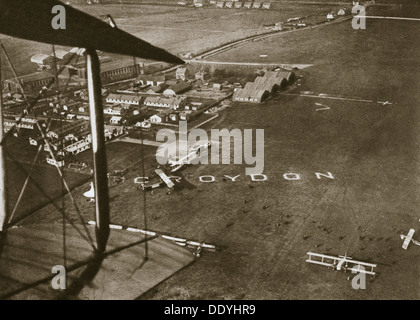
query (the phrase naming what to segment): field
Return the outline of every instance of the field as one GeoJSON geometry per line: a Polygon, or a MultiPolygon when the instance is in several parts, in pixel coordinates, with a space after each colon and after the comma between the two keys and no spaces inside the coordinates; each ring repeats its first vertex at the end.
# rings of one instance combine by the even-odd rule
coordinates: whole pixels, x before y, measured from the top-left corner
{"type": "MultiPolygon", "coordinates": [[[[144,299],[420,299],[419,247],[412,246],[406,251],[401,249],[400,234],[418,226],[419,186],[419,101],[420,63],[416,54],[420,49],[420,26],[418,22],[404,21],[368,20],[367,30],[353,30],[349,21],[291,33],[248,44],[212,57],[215,61],[258,61],[260,53],[268,53],[267,62],[313,64],[313,66],[298,72],[301,76],[292,90],[280,93],[262,105],[236,103],[221,112],[218,118],[202,127],[206,129],[216,128],[265,129],[265,182],[253,182],[245,173],[246,165],[208,165],[190,166],[181,173],[185,180],[184,188],[169,195],[162,189],[146,194],[149,229],[214,244],[221,249],[215,253],[204,253],[195,263],[139,298],[144,299]],[[355,259],[378,264],[378,278],[368,282],[366,290],[354,290],[346,274],[305,263],[308,251],[337,255],[346,253],[355,259]],[[210,183],[200,182],[199,176],[212,175],[217,181],[210,183]],[[299,174],[299,180],[285,180],[285,173],[299,174]],[[240,176],[235,182],[223,179],[224,175],[240,176]],[[328,110],[317,111],[317,103],[329,106],[328,110]],[[316,172],[332,176],[317,178],[316,172]]],[[[109,145],[110,170],[131,166],[126,182],[110,187],[112,223],[144,228],[143,193],[131,182],[141,169],[139,147],[116,142],[109,145]]],[[[179,40],[164,38],[158,40],[168,48],[179,46],[176,53],[206,47],[199,40],[196,46],[190,35],[196,31],[177,34],[179,40]]],[[[87,220],[93,218],[93,205],[85,201],[82,195],[89,187],[85,184],[74,192],[87,220]]],[[[56,221],[51,204],[39,211],[32,219],[46,221],[56,221]]],[[[154,149],[150,147],[146,150],[145,165],[149,172],[155,166],[154,149]]],[[[219,21],[210,23],[215,28],[219,28],[219,21]]],[[[69,213],[74,213],[66,197],[69,213]]],[[[146,38],[149,33],[142,30],[141,34],[146,38]]]]}

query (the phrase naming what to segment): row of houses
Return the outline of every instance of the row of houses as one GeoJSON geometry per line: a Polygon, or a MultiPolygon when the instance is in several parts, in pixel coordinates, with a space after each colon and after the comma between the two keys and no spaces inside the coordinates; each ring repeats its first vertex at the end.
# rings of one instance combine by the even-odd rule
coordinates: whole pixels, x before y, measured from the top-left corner
{"type": "Polygon", "coordinates": [[[271,3],[269,2],[250,2],[230,1],[210,1],[210,5],[211,4],[215,5],[218,8],[241,8],[252,9],[250,8],[257,9],[270,9],[271,7],[271,3]]]}
{"type": "Polygon", "coordinates": [[[293,72],[275,71],[268,71],[262,76],[258,76],[254,82],[247,82],[244,88],[235,90],[232,99],[234,101],[247,102],[260,103],[264,101],[279,89],[285,86],[294,79],[295,76],[293,72]]]}

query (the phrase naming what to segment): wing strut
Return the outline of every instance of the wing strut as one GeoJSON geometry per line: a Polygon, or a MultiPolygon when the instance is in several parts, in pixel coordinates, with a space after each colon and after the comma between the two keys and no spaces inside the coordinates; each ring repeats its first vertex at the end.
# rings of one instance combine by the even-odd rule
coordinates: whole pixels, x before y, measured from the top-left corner
{"type": "Polygon", "coordinates": [[[88,84],[89,100],[90,118],[93,158],[95,194],[96,234],[97,247],[100,252],[105,252],[107,242],[109,235],[109,226],[110,222],[109,209],[109,196],[108,192],[107,163],[105,146],[104,131],[103,109],[102,105],[101,84],[99,59],[95,49],[86,49],[87,76],[88,84]]]}

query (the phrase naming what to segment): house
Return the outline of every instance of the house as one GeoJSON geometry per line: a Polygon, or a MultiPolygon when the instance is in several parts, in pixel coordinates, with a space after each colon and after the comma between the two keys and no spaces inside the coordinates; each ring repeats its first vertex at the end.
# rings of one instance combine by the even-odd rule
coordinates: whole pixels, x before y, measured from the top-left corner
{"type": "Polygon", "coordinates": [[[51,67],[54,63],[54,58],[48,55],[44,54],[37,54],[33,56],[32,56],[30,60],[32,62],[37,64],[40,69],[47,68],[45,69],[50,69],[51,67]]]}
{"type": "Polygon", "coordinates": [[[270,9],[271,7],[271,3],[269,3],[265,2],[264,4],[263,2],[262,8],[265,9],[270,9]]]}
{"type": "Polygon", "coordinates": [[[164,90],[163,94],[166,96],[174,96],[185,92],[192,88],[192,86],[190,83],[186,82],[180,82],[176,84],[172,86],[171,86],[165,90],[164,90]]]}
{"type": "Polygon", "coordinates": [[[328,13],[327,16],[327,20],[329,21],[334,19],[334,17],[333,13],[328,13]]]}
{"type": "Polygon", "coordinates": [[[181,67],[176,70],[176,79],[179,80],[184,80],[184,81],[188,79],[189,73],[188,69],[184,67],[181,67]]]}
{"type": "Polygon", "coordinates": [[[233,2],[229,1],[228,0],[225,4],[225,8],[233,8],[233,2]]]}
{"type": "Polygon", "coordinates": [[[347,8],[341,8],[337,13],[337,15],[342,16],[346,15],[347,12],[347,8]]]}
{"type": "Polygon", "coordinates": [[[241,2],[235,2],[234,7],[237,8],[242,8],[243,3],[241,2]]]}
{"type": "Polygon", "coordinates": [[[261,2],[254,2],[252,6],[252,8],[257,9],[261,8],[261,2]]]}
{"type": "Polygon", "coordinates": [[[150,122],[153,123],[162,123],[164,119],[161,114],[156,114],[152,116],[149,119],[150,122]]]}
{"type": "Polygon", "coordinates": [[[252,6],[252,2],[245,2],[243,6],[245,8],[250,9],[252,6]]]}
{"type": "Polygon", "coordinates": [[[147,106],[164,108],[168,108],[176,110],[185,105],[185,98],[175,97],[168,98],[164,97],[147,97],[143,103],[147,106]]]}
{"type": "Polygon", "coordinates": [[[219,8],[223,8],[224,6],[224,2],[223,1],[219,1],[216,3],[216,7],[219,8]]]}
{"type": "Polygon", "coordinates": [[[215,0],[210,0],[209,4],[210,2],[210,5],[216,5],[217,1],[215,0]]]}
{"type": "Polygon", "coordinates": [[[204,1],[205,0],[194,0],[194,6],[197,7],[203,7],[204,1]]]}

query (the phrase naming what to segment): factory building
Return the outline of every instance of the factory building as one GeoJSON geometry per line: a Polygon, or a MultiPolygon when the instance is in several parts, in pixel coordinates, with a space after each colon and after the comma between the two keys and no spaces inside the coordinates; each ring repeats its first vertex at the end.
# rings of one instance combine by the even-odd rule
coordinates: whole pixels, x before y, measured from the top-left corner
{"type": "MultiPolygon", "coordinates": [[[[126,79],[135,78],[140,74],[141,74],[143,69],[144,65],[143,63],[136,63],[132,60],[123,60],[119,61],[111,62],[101,65],[101,77],[102,83],[107,83],[126,79]]],[[[87,73],[85,67],[78,70],[78,74],[79,78],[83,79],[87,79],[87,73]]]]}
{"type": "Polygon", "coordinates": [[[47,86],[54,81],[55,77],[52,74],[45,72],[36,73],[22,76],[19,77],[19,81],[13,78],[14,79],[5,79],[3,85],[6,92],[23,94],[18,81],[22,84],[23,89],[25,94],[37,94],[42,88],[47,86]]]}

